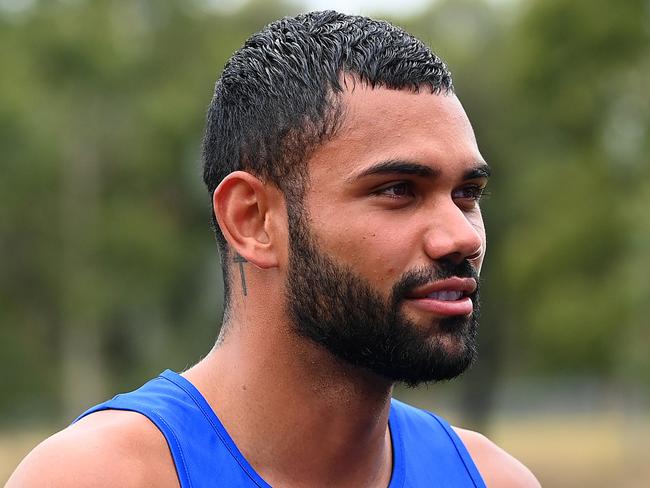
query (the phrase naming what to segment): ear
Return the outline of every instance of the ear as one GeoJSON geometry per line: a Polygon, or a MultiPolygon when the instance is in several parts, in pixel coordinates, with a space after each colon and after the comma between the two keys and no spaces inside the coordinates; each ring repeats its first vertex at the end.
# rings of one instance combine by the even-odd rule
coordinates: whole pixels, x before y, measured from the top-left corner
{"type": "Polygon", "coordinates": [[[275,198],[274,191],[253,175],[243,171],[235,171],[227,176],[214,191],[213,198],[213,210],[223,234],[234,251],[251,263],[262,269],[278,266],[277,245],[272,238],[273,233],[270,228],[274,223],[272,217],[272,208],[275,198]]]}

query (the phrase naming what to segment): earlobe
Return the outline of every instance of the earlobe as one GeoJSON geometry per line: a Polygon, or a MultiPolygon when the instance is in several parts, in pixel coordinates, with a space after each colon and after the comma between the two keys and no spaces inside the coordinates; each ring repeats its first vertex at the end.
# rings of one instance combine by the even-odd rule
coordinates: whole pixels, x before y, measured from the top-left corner
{"type": "Polygon", "coordinates": [[[272,216],[271,207],[273,203],[268,186],[251,174],[243,171],[237,171],[228,175],[215,190],[213,196],[213,210],[222,232],[234,252],[250,263],[264,269],[278,266],[278,258],[270,229],[272,216]]]}

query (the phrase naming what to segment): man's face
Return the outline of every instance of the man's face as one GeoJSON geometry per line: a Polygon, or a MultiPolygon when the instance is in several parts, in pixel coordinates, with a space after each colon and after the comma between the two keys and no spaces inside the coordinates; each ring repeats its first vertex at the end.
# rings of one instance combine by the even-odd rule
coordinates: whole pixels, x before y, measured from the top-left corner
{"type": "Polygon", "coordinates": [[[289,205],[290,255],[287,287],[288,307],[298,333],[322,345],[338,357],[392,380],[414,384],[454,377],[467,368],[474,358],[478,301],[477,282],[485,247],[485,236],[478,198],[487,181],[487,172],[467,117],[456,97],[382,89],[372,90],[358,86],[344,97],[345,119],[338,134],[315,152],[309,163],[309,180],[302,205],[289,205]]]}

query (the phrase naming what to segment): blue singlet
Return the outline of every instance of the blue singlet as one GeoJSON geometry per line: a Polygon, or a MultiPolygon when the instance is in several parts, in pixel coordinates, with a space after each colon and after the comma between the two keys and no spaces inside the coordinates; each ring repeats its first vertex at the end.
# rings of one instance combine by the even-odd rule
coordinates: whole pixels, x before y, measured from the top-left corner
{"type": "MultiPolygon", "coordinates": [[[[111,409],[135,411],[149,418],[164,435],[172,455],[181,488],[226,487],[269,487],[243,456],[203,396],[188,380],[174,372],[167,370],[134,392],[117,395],[113,399],[89,409],[75,421],[96,411],[111,409]]],[[[393,470],[389,488],[442,487],[448,488],[463,487],[485,488],[485,484],[461,440],[445,420],[428,412],[420,410],[393,399],[391,403],[389,425],[393,447],[393,470]]]]}

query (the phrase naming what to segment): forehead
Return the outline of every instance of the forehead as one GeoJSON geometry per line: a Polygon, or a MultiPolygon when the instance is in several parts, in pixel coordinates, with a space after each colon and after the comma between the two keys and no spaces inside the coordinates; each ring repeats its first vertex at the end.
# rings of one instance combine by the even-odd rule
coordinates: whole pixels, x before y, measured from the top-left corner
{"type": "Polygon", "coordinates": [[[425,88],[418,93],[408,90],[396,90],[384,88],[370,88],[358,83],[354,87],[345,91],[342,98],[343,119],[339,129],[334,137],[314,151],[309,164],[312,177],[322,173],[349,176],[369,165],[388,159],[408,160],[432,166],[438,171],[455,170],[462,171],[469,166],[474,166],[482,160],[471,125],[460,102],[454,94],[433,94],[425,88]]]}

